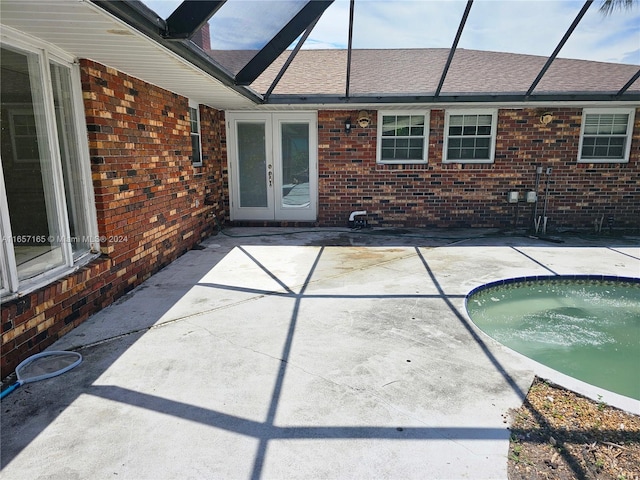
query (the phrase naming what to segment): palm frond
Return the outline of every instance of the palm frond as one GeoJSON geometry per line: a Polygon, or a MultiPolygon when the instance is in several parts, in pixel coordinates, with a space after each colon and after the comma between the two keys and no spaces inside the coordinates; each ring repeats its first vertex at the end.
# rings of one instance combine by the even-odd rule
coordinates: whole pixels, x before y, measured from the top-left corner
{"type": "Polygon", "coordinates": [[[609,15],[618,9],[628,10],[632,8],[634,4],[638,3],[638,0],[603,0],[599,10],[604,16],[609,15]]]}

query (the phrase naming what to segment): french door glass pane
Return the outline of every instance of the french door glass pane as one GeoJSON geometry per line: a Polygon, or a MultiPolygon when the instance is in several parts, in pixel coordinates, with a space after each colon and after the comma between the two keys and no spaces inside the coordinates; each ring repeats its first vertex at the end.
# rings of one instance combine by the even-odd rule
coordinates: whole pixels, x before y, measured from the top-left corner
{"type": "Polygon", "coordinates": [[[239,122],[237,126],[238,159],[239,167],[239,183],[240,207],[268,207],[267,187],[265,131],[265,123],[239,122]]]}
{"type": "Polygon", "coordinates": [[[309,174],[309,127],[308,123],[283,123],[281,126],[281,150],[282,160],[281,164],[282,172],[282,207],[307,207],[310,203],[309,174]]]}
{"type": "Polygon", "coordinates": [[[2,124],[1,155],[11,231],[18,276],[20,280],[32,277],[64,263],[61,242],[65,240],[61,231],[59,219],[60,206],[57,201],[53,181],[53,169],[49,146],[49,139],[44,105],[43,82],[40,72],[40,60],[38,55],[1,47],[1,106],[2,124]]]}
{"type": "Polygon", "coordinates": [[[84,197],[80,158],[76,139],[78,138],[74,121],[72,96],[71,73],[70,69],[51,62],[51,74],[60,152],[64,180],[68,219],[70,231],[70,238],[73,254],[75,258],[89,251],[91,247],[87,222],[88,220],[83,201],[84,197]]]}

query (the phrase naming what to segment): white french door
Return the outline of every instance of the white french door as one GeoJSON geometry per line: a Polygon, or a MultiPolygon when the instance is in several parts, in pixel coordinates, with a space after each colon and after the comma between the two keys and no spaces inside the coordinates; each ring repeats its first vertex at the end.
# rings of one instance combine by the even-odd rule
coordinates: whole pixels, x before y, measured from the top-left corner
{"type": "Polygon", "coordinates": [[[263,112],[229,112],[227,116],[227,138],[231,207],[231,220],[315,221],[317,216],[317,114],[313,112],[268,113],[263,112]]]}

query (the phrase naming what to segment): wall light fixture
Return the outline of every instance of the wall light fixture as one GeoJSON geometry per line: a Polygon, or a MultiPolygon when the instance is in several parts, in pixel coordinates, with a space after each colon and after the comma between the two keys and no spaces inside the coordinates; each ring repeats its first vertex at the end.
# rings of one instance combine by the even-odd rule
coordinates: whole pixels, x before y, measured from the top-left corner
{"type": "Polygon", "coordinates": [[[351,130],[352,127],[351,118],[347,118],[345,122],[345,133],[349,134],[351,130]]]}

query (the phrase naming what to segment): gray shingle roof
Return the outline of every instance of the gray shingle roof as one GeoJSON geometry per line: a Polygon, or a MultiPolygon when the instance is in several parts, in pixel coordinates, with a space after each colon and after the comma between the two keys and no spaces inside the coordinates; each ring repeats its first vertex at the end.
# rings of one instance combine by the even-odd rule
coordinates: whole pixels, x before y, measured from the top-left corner
{"type": "MultiPolygon", "coordinates": [[[[431,95],[435,92],[448,56],[449,49],[368,49],[352,51],[351,81],[350,90],[353,95],[381,94],[386,95],[431,95]]],[[[441,94],[468,93],[497,94],[526,92],[548,59],[541,56],[459,49],[455,53],[441,94]]],[[[347,50],[301,50],[272,94],[299,95],[344,95],[347,60],[347,50]]],[[[601,92],[616,93],[627,83],[638,70],[639,66],[557,58],[553,63],[533,93],[601,92]]],[[[290,53],[286,51],[250,86],[260,93],[265,93],[290,53]]],[[[628,92],[640,93],[640,78],[630,88],[628,92]]]]}

